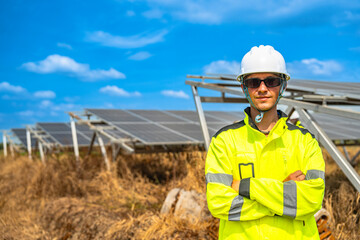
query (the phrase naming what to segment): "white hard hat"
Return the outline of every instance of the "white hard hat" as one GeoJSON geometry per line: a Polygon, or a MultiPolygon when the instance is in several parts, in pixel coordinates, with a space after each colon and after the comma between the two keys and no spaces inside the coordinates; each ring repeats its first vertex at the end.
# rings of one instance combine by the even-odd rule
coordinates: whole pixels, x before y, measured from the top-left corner
{"type": "Polygon", "coordinates": [[[282,55],[271,46],[269,45],[264,46],[263,44],[258,47],[252,47],[250,51],[243,57],[241,64],[241,72],[237,79],[240,81],[244,77],[249,74],[266,72],[273,73],[279,73],[285,75],[286,80],[290,80],[290,76],[287,72],[286,68],[285,61],[282,55]]]}

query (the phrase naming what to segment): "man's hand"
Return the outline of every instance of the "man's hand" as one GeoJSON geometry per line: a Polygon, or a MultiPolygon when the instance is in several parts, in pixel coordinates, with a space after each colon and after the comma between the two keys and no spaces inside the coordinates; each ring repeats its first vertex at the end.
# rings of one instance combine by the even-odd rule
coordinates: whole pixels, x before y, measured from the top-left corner
{"type": "Polygon", "coordinates": [[[233,180],[231,187],[237,192],[239,192],[239,188],[240,182],[239,180],[233,180]]]}
{"type": "Polygon", "coordinates": [[[298,170],[296,171],[293,173],[292,173],[282,181],[284,182],[291,181],[291,180],[296,181],[301,181],[305,180],[305,175],[301,172],[303,171],[298,170]]]}

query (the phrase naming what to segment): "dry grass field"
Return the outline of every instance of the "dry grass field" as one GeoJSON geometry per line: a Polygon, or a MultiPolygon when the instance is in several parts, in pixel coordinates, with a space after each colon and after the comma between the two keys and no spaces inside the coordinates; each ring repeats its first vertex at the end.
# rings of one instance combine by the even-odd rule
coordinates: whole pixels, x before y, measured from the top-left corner
{"type": "MultiPolygon", "coordinates": [[[[96,154],[89,157],[83,157],[78,167],[71,153],[54,154],[48,157],[45,165],[38,159],[30,160],[25,156],[18,156],[13,159],[0,157],[0,239],[217,239],[218,220],[190,222],[179,218],[172,214],[166,215],[159,214],[163,202],[168,192],[176,186],[188,190],[195,190],[201,193],[205,193],[204,166],[206,152],[193,150],[179,153],[139,154],[128,156],[120,156],[116,162],[112,164],[112,172],[107,172],[100,155],[96,154]]],[[[354,189],[330,157],[324,152],[326,163],[326,192],[323,204],[332,216],[330,227],[337,239],[360,239],[359,221],[360,217],[360,195],[354,189]]],[[[350,156],[354,155],[358,149],[350,149],[350,156]]]]}

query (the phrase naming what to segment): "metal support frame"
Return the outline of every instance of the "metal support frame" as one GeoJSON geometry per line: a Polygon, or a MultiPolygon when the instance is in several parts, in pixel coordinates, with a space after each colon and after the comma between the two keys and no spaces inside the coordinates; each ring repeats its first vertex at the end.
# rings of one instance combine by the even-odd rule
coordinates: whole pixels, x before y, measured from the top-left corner
{"type": "Polygon", "coordinates": [[[7,156],[7,136],[4,130],[3,132],[3,151],[5,159],[7,156]]]}
{"type": "MultiPolygon", "coordinates": [[[[336,162],[356,189],[360,193],[360,176],[341,153],[333,142],[322,129],[318,126],[316,122],[312,120],[306,110],[348,118],[360,120],[360,112],[321,105],[310,102],[306,102],[306,98],[301,100],[295,100],[284,97],[280,99],[279,104],[287,105],[286,113],[290,116],[294,112],[294,108],[299,114],[299,117],[306,127],[318,137],[319,141],[325,148],[336,162]]],[[[203,124],[206,125],[206,121],[204,119],[204,114],[201,106],[201,102],[234,102],[243,103],[243,99],[239,98],[239,99],[234,98],[227,100],[224,93],[227,93],[244,97],[244,95],[240,88],[229,87],[213,83],[205,83],[203,79],[222,80],[234,80],[233,78],[221,77],[223,76],[216,77],[188,76],[188,78],[198,78],[202,81],[192,81],[188,80],[184,83],[191,86],[197,110],[200,118],[203,117],[200,121],[204,137],[208,136],[207,126],[203,127],[203,124]],[[222,100],[214,98],[199,97],[197,88],[199,87],[220,92],[222,100]]],[[[353,157],[352,162],[360,155],[360,151],[353,157]]],[[[349,104],[359,105],[360,102],[353,102],[348,101],[349,104]]],[[[206,142],[206,150],[208,146],[206,142]]],[[[326,103],[330,103],[327,100],[326,103]]]]}
{"type": "Polygon", "coordinates": [[[109,172],[110,170],[110,165],[107,155],[106,148],[105,148],[103,140],[99,134],[97,134],[98,142],[100,146],[102,155],[103,155],[106,167],[109,172]]]}
{"type": "Polygon", "coordinates": [[[45,156],[42,143],[39,141],[38,144],[39,151],[41,160],[45,165],[45,156]]]}
{"type": "Polygon", "coordinates": [[[15,155],[14,150],[14,145],[12,141],[10,139],[9,137],[9,144],[10,152],[13,159],[15,155]]]}
{"type": "MultiPolygon", "coordinates": [[[[111,142],[114,142],[120,145],[125,151],[129,153],[129,154],[134,153],[134,149],[125,144],[127,142],[131,142],[131,140],[125,139],[119,139],[112,136],[103,130],[104,127],[99,127],[94,125],[93,122],[95,123],[99,121],[84,120],[79,117],[79,116],[72,112],[67,113],[75,120],[76,119],[79,124],[83,124],[87,125],[93,130],[97,133],[98,137],[100,135],[104,136],[109,139],[110,139],[111,142]]],[[[94,135],[90,145],[90,148],[92,148],[93,144],[94,144],[93,140],[95,140],[95,139],[94,135]]],[[[89,149],[88,154],[90,154],[91,150],[91,149],[89,149]]],[[[89,115],[86,116],[89,118],[89,115]]]]}
{"type": "Polygon", "coordinates": [[[210,144],[210,138],[206,121],[204,113],[202,106],[200,97],[198,93],[197,87],[193,86],[191,86],[195,104],[199,118],[200,124],[203,133],[205,145],[206,152],[207,151],[210,144]]]}
{"type": "Polygon", "coordinates": [[[112,144],[113,150],[112,161],[115,162],[117,157],[119,154],[121,150],[122,149],[120,145],[114,144],[112,144]]]}
{"type": "Polygon", "coordinates": [[[26,140],[27,146],[28,156],[30,160],[32,159],[32,155],[31,140],[31,133],[28,127],[26,127],[26,140]]]}
{"type": "Polygon", "coordinates": [[[356,164],[356,160],[357,158],[360,154],[360,149],[353,157],[350,161],[352,165],[355,165],[356,164]]]}
{"type": "Polygon", "coordinates": [[[87,155],[89,156],[91,153],[93,146],[93,145],[95,141],[96,135],[96,131],[94,131],[93,134],[89,147],[87,155]]]}
{"type": "Polygon", "coordinates": [[[333,158],[337,164],[342,170],[348,178],[357,191],[360,192],[360,177],[359,175],[350,164],[344,157],[324,131],[318,125],[305,110],[299,107],[295,107],[298,113],[302,122],[310,131],[316,135],[319,141],[327,150],[333,158]]]}
{"type": "Polygon", "coordinates": [[[71,125],[71,130],[72,134],[73,144],[74,152],[77,164],[79,161],[79,149],[78,144],[77,133],[74,119],[71,115],[70,117],[71,125]]]}
{"type": "Polygon", "coordinates": [[[343,150],[343,151],[347,160],[348,160],[353,167],[357,166],[356,165],[356,159],[360,154],[360,149],[351,159],[348,152],[346,148],[346,145],[344,145],[342,146],[343,150]]]}

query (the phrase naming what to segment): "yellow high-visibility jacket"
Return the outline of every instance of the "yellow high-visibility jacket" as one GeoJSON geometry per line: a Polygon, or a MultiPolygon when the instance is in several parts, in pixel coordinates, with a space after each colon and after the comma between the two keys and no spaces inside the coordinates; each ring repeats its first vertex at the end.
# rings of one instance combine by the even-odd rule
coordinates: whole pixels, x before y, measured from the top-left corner
{"type": "Polygon", "coordinates": [[[279,120],[267,136],[259,131],[250,116],[250,108],[246,108],[246,116],[243,121],[221,128],[212,138],[206,160],[205,170],[207,189],[207,199],[208,207],[213,216],[220,219],[219,234],[219,239],[277,239],[319,239],[319,236],[314,215],[321,207],[324,195],[325,183],[325,165],[320,147],[317,141],[309,131],[286,122],[287,115],[278,110],[279,120]],[[306,176],[304,181],[294,181],[282,182],[287,176],[300,169],[306,176]],[[231,189],[232,180],[240,180],[239,192],[231,189]]]}

